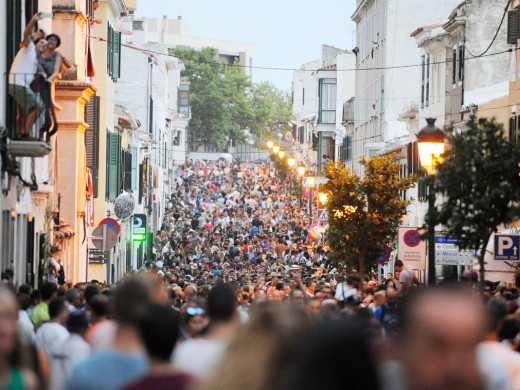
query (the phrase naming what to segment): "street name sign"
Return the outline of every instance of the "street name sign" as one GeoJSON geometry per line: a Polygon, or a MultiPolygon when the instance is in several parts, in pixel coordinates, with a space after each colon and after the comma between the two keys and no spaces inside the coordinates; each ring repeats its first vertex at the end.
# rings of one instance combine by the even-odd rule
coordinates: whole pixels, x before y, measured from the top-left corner
{"type": "Polygon", "coordinates": [[[457,245],[458,241],[453,238],[441,236],[435,236],[435,263],[441,265],[470,266],[472,266],[476,261],[474,250],[460,250],[457,245]]]}

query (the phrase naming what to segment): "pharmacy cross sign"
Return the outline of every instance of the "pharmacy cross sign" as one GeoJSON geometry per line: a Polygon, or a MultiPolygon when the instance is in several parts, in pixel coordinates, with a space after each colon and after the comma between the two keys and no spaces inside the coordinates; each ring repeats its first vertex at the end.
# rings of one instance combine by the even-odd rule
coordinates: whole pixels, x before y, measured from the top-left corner
{"type": "Polygon", "coordinates": [[[420,244],[420,240],[421,241],[419,232],[416,230],[408,230],[404,235],[404,241],[407,246],[411,247],[415,247],[420,244]]]}

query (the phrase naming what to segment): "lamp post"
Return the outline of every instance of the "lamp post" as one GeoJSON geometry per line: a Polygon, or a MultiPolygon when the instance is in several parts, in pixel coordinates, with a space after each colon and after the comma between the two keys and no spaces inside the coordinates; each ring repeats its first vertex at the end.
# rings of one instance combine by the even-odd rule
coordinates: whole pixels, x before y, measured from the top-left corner
{"type": "MultiPolygon", "coordinates": [[[[435,207],[434,177],[436,166],[442,162],[442,155],[445,149],[444,138],[444,134],[442,130],[435,126],[435,118],[427,118],[427,126],[421,129],[417,135],[418,151],[421,167],[425,169],[430,177],[428,192],[428,213],[431,214],[435,207]]],[[[428,285],[435,285],[436,281],[435,268],[435,225],[429,222],[428,227],[428,285]]]]}
{"type": "Polygon", "coordinates": [[[313,221],[312,211],[313,193],[313,188],[316,182],[316,178],[313,176],[307,176],[307,183],[309,186],[310,191],[309,208],[309,213],[310,223],[314,222],[313,221]]]}
{"type": "Polygon", "coordinates": [[[299,165],[297,168],[297,172],[300,177],[300,187],[299,200],[299,204],[301,210],[302,204],[302,183],[303,177],[305,173],[306,168],[305,165],[299,165]]]}
{"type": "Polygon", "coordinates": [[[289,173],[290,191],[290,195],[292,195],[292,170],[295,163],[295,158],[291,156],[290,155],[287,159],[287,163],[289,167],[289,173]]]}
{"type": "Polygon", "coordinates": [[[285,154],[286,153],[282,150],[281,149],[278,153],[279,158],[282,159],[284,158],[285,154]]]}
{"type": "MultiPolygon", "coordinates": [[[[271,160],[270,155],[270,151],[268,154],[268,178],[270,178],[270,172],[271,174],[270,165],[271,167],[270,160],[271,160]]],[[[274,142],[270,140],[268,140],[266,144],[268,149],[271,151],[274,145],[274,142]]]]}
{"type": "Polygon", "coordinates": [[[279,150],[280,152],[280,147],[278,145],[274,145],[272,149],[275,154],[278,154],[279,150]]]}

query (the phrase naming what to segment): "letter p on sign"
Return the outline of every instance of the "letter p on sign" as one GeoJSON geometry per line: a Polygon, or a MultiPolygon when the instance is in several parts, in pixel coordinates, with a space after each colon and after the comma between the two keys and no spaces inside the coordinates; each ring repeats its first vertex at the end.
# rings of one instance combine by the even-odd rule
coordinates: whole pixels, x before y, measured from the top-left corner
{"type": "Polygon", "coordinates": [[[512,249],[513,245],[513,239],[510,237],[505,236],[501,236],[499,237],[498,238],[498,254],[502,256],[503,254],[504,256],[504,250],[512,249]]]}

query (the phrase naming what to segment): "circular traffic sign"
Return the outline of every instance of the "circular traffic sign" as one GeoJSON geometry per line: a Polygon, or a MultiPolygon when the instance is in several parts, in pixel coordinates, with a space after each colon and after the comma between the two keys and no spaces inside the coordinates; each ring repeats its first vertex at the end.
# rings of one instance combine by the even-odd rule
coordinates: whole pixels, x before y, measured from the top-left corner
{"type": "Polygon", "coordinates": [[[92,233],[91,239],[94,246],[98,249],[103,251],[107,251],[113,248],[117,242],[117,234],[116,230],[112,228],[105,224],[96,227],[92,233]]]}
{"type": "Polygon", "coordinates": [[[384,251],[384,253],[374,261],[379,264],[383,264],[387,262],[389,260],[391,252],[391,248],[387,245],[385,244],[383,245],[384,251]]]}
{"type": "Polygon", "coordinates": [[[421,240],[420,233],[416,230],[408,230],[404,235],[403,239],[405,244],[410,247],[415,247],[419,245],[421,240]]]}
{"type": "Polygon", "coordinates": [[[120,232],[120,226],[116,220],[112,218],[106,218],[101,221],[100,222],[98,226],[100,226],[105,224],[110,227],[112,227],[116,232],[118,236],[120,232]]]}

